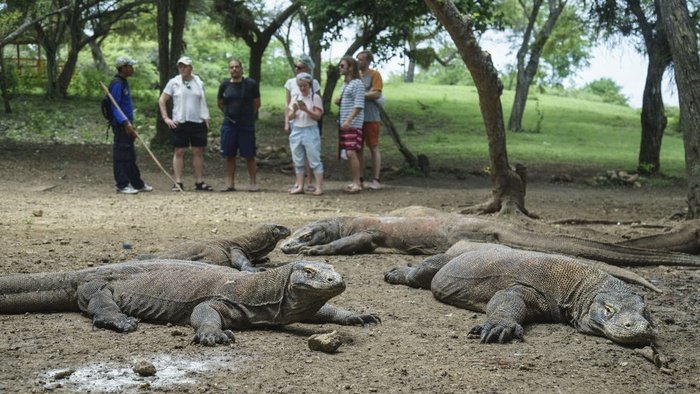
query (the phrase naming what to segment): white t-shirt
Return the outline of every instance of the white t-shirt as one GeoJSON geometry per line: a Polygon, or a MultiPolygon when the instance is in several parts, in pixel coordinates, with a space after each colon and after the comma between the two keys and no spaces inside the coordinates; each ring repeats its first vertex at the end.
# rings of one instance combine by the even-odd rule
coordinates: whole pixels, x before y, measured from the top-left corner
{"type": "Polygon", "coordinates": [[[179,123],[189,122],[202,123],[206,119],[210,119],[210,115],[206,100],[204,89],[204,84],[198,76],[194,75],[190,81],[183,81],[181,76],[178,75],[168,81],[163,92],[171,96],[173,100],[173,109],[172,118],[174,122],[179,123]]]}
{"type": "MultiPolygon", "coordinates": [[[[311,93],[309,93],[309,96],[293,95],[291,97],[289,108],[293,108],[293,107],[297,100],[301,99],[305,104],[308,109],[311,110],[315,107],[320,108],[323,114],[323,103],[321,97],[317,94],[313,94],[313,98],[311,93]]],[[[297,110],[295,118],[293,121],[294,127],[308,127],[313,126],[318,124],[316,120],[313,120],[307,112],[299,110],[297,110]]]]}

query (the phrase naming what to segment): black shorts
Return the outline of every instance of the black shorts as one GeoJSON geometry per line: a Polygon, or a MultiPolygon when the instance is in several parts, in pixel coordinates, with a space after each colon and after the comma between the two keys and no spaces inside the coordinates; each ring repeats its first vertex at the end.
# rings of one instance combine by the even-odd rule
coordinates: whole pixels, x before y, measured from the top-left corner
{"type": "Polygon", "coordinates": [[[208,130],[205,123],[185,122],[183,123],[179,123],[176,128],[172,130],[171,138],[171,142],[174,147],[181,148],[185,148],[190,146],[195,147],[207,147],[207,138],[208,130]]]}

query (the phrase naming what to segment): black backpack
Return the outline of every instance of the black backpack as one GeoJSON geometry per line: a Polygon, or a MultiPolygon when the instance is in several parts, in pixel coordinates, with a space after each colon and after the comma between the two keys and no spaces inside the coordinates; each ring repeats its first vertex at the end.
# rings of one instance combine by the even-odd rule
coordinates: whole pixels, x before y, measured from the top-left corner
{"type": "MultiPolygon", "coordinates": [[[[110,99],[106,94],[101,101],[101,109],[102,115],[107,122],[111,124],[114,119],[112,108],[112,104],[110,99]]],[[[119,81],[118,77],[114,77],[108,87],[110,91],[113,84],[119,81]]]]}

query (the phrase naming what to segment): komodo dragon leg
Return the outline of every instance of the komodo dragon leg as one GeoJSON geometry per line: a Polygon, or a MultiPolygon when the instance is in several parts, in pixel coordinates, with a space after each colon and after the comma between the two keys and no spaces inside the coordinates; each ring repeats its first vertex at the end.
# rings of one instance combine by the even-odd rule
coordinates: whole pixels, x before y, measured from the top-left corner
{"type": "Polygon", "coordinates": [[[377,246],[373,240],[374,238],[372,234],[368,232],[358,232],[349,236],[341,238],[326,244],[310,246],[304,246],[299,249],[299,254],[312,255],[347,255],[359,253],[370,253],[375,250],[377,246]]]}
{"type": "Polygon", "coordinates": [[[385,281],[391,284],[401,284],[416,288],[430,289],[432,280],[436,273],[455,256],[453,255],[440,254],[429,257],[419,264],[413,267],[395,267],[386,272],[384,276],[385,281]]]}
{"type": "Polygon", "coordinates": [[[79,309],[92,318],[94,326],[102,328],[109,328],[121,332],[130,332],[136,330],[139,320],[135,318],[122,313],[119,307],[114,300],[112,292],[108,282],[104,281],[93,281],[78,286],[77,293],[79,309]]]}
{"type": "Polygon", "coordinates": [[[230,251],[231,266],[236,269],[240,271],[257,272],[261,272],[266,270],[265,268],[259,267],[254,266],[243,251],[237,248],[232,248],[230,251]]]}
{"type": "MultiPolygon", "coordinates": [[[[513,339],[522,339],[524,330],[522,325],[528,321],[552,321],[542,309],[542,305],[547,305],[547,300],[535,290],[526,286],[517,285],[496,292],[486,305],[486,321],[472,328],[469,332],[469,336],[479,336],[482,343],[506,343],[513,339]]],[[[450,303],[450,299],[444,299],[445,303],[450,303]]]]}
{"type": "Polygon", "coordinates": [[[211,302],[205,302],[201,303],[194,308],[190,317],[190,324],[195,330],[195,335],[192,342],[207,346],[214,346],[218,343],[223,344],[227,344],[235,341],[234,333],[230,330],[222,330],[223,324],[221,316],[215,307],[216,300],[211,302]]]}
{"type": "Polygon", "coordinates": [[[352,312],[326,303],[316,313],[313,317],[304,321],[304,322],[309,323],[321,324],[326,323],[332,323],[342,325],[359,325],[378,324],[382,321],[378,316],[372,313],[368,314],[361,314],[352,312]]]}

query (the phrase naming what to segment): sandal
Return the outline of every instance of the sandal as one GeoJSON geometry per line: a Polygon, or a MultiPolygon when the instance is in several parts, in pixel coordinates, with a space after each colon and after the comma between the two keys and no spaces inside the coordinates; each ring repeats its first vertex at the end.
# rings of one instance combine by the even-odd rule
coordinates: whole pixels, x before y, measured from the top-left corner
{"type": "Polygon", "coordinates": [[[228,187],[221,190],[221,192],[234,192],[236,191],[235,187],[231,186],[232,187],[228,187]]]}
{"type": "Polygon", "coordinates": [[[180,191],[180,190],[184,191],[184,187],[182,182],[178,182],[171,187],[171,191],[180,191]],[[179,185],[179,189],[178,187],[179,185]]]}
{"type": "Polygon", "coordinates": [[[204,182],[198,182],[200,183],[195,183],[195,189],[199,191],[213,191],[213,188],[209,185],[204,182]]]}
{"type": "Polygon", "coordinates": [[[323,195],[323,191],[318,189],[315,189],[311,194],[311,195],[316,196],[321,196],[323,195]]]}
{"type": "Polygon", "coordinates": [[[289,190],[289,194],[294,195],[300,194],[304,194],[304,191],[302,187],[295,185],[295,187],[294,187],[289,190]]]}
{"type": "Polygon", "coordinates": [[[362,189],[360,186],[354,185],[350,184],[352,185],[350,185],[344,189],[345,193],[352,194],[356,194],[362,191],[362,189]]]}
{"type": "Polygon", "coordinates": [[[312,193],[316,191],[316,187],[313,185],[307,185],[305,189],[306,192],[312,193]]]}

